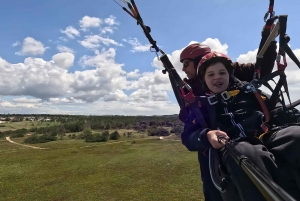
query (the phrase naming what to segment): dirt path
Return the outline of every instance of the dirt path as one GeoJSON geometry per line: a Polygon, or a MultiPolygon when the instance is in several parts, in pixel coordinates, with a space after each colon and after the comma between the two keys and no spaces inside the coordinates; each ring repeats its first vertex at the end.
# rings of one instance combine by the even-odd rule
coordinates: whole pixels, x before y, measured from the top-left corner
{"type": "Polygon", "coordinates": [[[37,149],[50,149],[48,148],[44,148],[32,146],[18,143],[11,140],[10,137],[6,137],[6,140],[11,143],[19,145],[30,148],[37,149]]]}

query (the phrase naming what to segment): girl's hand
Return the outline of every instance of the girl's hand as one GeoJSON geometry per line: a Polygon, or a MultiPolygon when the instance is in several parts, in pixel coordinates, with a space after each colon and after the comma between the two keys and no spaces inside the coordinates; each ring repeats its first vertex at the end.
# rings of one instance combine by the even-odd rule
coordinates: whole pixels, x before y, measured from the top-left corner
{"type": "Polygon", "coordinates": [[[207,138],[210,143],[213,147],[213,148],[218,149],[220,149],[224,147],[225,145],[226,140],[229,140],[229,138],[225,132],[218,130],[212,130],[207,133],[207,138]],[[220,139],[218,139],[218,137],[223,137],[220,139]]]}

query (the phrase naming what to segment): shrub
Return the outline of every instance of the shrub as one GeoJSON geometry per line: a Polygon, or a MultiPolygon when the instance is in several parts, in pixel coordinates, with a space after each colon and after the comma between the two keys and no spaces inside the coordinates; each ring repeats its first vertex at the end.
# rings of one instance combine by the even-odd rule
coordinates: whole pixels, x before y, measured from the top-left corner
{"type": "Polygon", "coordinates": [[[132,132],[127,132],[127,137],[131,137],[132,136],[132,132]]]}
{"type": "Polygon", "coordinates": [[[157,133],[157,128],[155,127],[148,127],[147,132],[149,136],[155,136],[157,133]]]}
{"type": "Polygon", "coordinates": [[[172,128],[170,132],[173,133],[177,134],[178,133],[182,133],[183,131],[183,127],[181,126],[176,126],[172,128]]]}
{"type": "Polygon", "coordinates": [[[11,138],[24,137],[25,134],[28,133],[28,130],[23,128],[24,129],[19,129],[12,131],[10,131],[10,136],[11,138]]]}
{"type": "Polygon", "coordinates": [[[102,134],[98,133],[93,134],[89,134],[84,137],[86,137],[85,140],[87,142],[104,142],[108,141],[109,137],[109,133],[108,131],[104,131],[102,134]]]}
{"type": "Polygon", "coordinates": [[[33,144],[40,143],[44,143],[57,140],[58,139],[54,136],[52,136],[48,134],[46,134],[39,136],[35,134],[36,135],[33,135],[24,140],[25,143],[33,144]]]}
{"type": "Polygon", "coordinates": [[[169,131],[163,128],[158,128],[157,131],[157,135],[160,136],[168,136],[170,134],[169,131]]]}
{"type": "Polygon", "coordinates": [[[76,139],[76,135],[74,134],[69,134],[68,137],[69,139],[76,139]],[[75,138],[74,137],[75,135],[75,138]]]}
{"type": "Polygon", "coordinates": [[[109,135],[110,135],[108,131],[104,131],[104,133],[103,131],[101,135],[103,139],[101,140],[104,141],[108,141],[109,137],[109,135]]]}
{"type": "Polygon", "coordinates": [[[112,140],[118,140],[120,137],[120,135],[116,129],[114,132],[110,134],[109,139],[112,140]]]}
{"type": "Polygon", "coordinates": [[[161,128],[149,127],[147,130],[147,132],[149,136],[167,136],[169,135],[169,131],[163,128],[161,128]]]}
{"type": "Polygon", "coordinates": [[[85,128],[87,129],[84,129],[82,133],[80,133],[77,137],[77,139],[83,139],[88,140],[86,139],[91,140],[92,132],[93,131],[89,128],[85,128]]]}

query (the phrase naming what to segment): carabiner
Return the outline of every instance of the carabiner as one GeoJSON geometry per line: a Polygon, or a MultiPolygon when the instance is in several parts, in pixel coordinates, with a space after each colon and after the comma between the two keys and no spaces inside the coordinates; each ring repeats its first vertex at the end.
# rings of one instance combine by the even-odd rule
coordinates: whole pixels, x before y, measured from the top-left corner
{"type": "Polygon", "coordinates": [[[279,71],[284,71],[287,66],[286,58],[287,57],[283,56],[283,64],[280,63],[281,59],[281,55],[279,54],[278,54],[276,59],[278,70],[279,71]]]}

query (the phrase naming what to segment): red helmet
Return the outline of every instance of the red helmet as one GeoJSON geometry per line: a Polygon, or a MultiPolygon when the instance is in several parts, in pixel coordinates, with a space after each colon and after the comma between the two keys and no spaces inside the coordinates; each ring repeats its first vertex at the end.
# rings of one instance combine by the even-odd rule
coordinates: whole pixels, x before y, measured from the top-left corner
{"type": "Polygon", "coordinates": [[[197,69],[197,73],[198,77],[202,77],[204,75],[205,71],[208,66],[206,65],[208,61],[215,62],[222,62],[225,66],[229,73],[231,72],[232,65],[232,60],[226,55],[222,53],[218,52],[211,52],[202,57],[202,58],[199,63],[197,69]]]}
{"type": "Polygon", "coordinates": [[[210,47],[204,44],[196,43],[195,43],[188,46],[181,52],[180,57],[180,62],[181,62],[186,59],[191,59],[193,60],[197,58],[202,57],[208,53],[212,52],[211,51],[210,47]]]}

